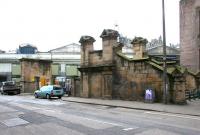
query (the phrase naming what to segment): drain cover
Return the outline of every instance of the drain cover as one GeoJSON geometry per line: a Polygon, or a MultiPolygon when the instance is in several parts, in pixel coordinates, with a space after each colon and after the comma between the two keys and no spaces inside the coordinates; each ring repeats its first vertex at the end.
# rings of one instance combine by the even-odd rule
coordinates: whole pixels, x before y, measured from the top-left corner
{"type": "Polygon", "coordinates": [[[11,127],[21,125],[28,124],[29,122],[19,118],[14,118],[12,119],[4,120],[2,123],[9,127],[11,127]]]}

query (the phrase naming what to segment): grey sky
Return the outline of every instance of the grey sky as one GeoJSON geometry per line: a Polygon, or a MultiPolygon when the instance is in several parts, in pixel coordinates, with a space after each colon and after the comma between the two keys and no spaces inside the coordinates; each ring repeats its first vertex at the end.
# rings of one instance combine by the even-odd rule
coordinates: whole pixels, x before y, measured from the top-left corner
{"type": "MultiPolygon", "coordinates": [[[[114,25],[116,22],[119,26],[119,32],[125,36],[132,38],[135,36],[142,36],[150,40],[159,37],[162,33],[162,15],[161,4],[162,0],[0,0],[0,39],[1,50],[13,50],[23,43],[30,43],[38,47],[39,51],[45,51],[72,43],[73,42],[78,43],[81,35],[89,35],[94,37],[97,41],[95,44],[95,48],[97,49],[101,48],[101,40],[99,37],[104,28],[109,28],[114,29],[114,25]]],[[[167,43],[179,43],[179,0],[166,0],[166,15],[167,43]]]]}

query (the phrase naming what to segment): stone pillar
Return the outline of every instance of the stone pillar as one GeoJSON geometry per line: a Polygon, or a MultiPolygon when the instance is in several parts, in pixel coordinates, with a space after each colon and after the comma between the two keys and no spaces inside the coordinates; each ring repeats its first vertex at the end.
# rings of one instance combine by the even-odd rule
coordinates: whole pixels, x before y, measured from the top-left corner
{"type": "Polygon", "coordinates": [[[91,97],[90,96],[90,92],[89,85],[90,85],[89,82],[89,77],[88,73],[82,73],[81,77],[82,87],[82,91],[81,96],[87,98],[91,97]]]}
{"type": "MultiPolygon", "coordinates": [[[[25,87],[26,83],[25,80],[27,79],[25,75],[25,71],[28,71],[24,69],[26,68],[25,67],[29,66],[23,61],[21,61],[21,81],[20,85],[22,86],[21,91],[21,93],[25,93],[25,87]]],[[[28,72],[30,72],[29,70],[28,72]]]]}
{"type": "Polygon", "coordinates": [[[100,37],[102,38],[103,46],[103,62],[106,64],[112,64],[113,62],[113,46],[116,46],[117,44],[117,39],[119,35],[119,33],[117,31],[109,29],[104,29],[100,37]]]}
{"type": "Polygon", "coordinates": [[[93,51],[93,44],[95,41],[95,39],[93,37],[89,36],[83,36],[81,37],[79,42],[81,43],[81,66],[88,66],[89,64],[89,52],[92,51],[93,51]]]}
{"type": "Polygon", "coordinates": [[[173,88],[174,92],[173,98],[173,102],[177,104],[186,104],[185,92],[186,88],[186,81],[184,76],[183,76],[177,75],[179,76],[174,76],[174,84],[173,88]]]}
{"type": "Polygon", "coordinates": [[[124,44],[123,43],[119,43],[114,47],[114,51],[117,52],[121,52],[122,54],[122,49],[124,46],[124,44]]]}
{"type": "Polygon", "coordinates": [[[147,53],[146,52],[146,45],[148,41],[145,39],[141,37],[135,37],[132,42],[131,42],[133,46],[134,58],[141,58],[145,57],[147,53]]]}

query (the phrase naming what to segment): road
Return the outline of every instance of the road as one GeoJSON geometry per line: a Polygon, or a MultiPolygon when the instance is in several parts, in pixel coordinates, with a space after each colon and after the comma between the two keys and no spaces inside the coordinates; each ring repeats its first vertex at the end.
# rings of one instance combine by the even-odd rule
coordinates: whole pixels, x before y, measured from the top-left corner
{"type": "Polygon", "coordinates": [[[146,111],[129,109],[112,107],[97,105],[93,105],[76,103],[64,101],[60,99],[54,99],[50,100],[44,99],[36,99],[32,96],[8,96],[4,95],[0,97],[0,135],[200,135],[200,117],[194,116],[173,114],[167,113],[146,111]]]}

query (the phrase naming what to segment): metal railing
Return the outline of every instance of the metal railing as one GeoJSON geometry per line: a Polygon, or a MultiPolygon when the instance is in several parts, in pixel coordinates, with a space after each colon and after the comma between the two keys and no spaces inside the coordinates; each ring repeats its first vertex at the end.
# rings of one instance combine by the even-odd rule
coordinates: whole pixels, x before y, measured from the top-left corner
{"type": "Polygon", "coordinates": [[[200,99],[200,89],[194,89],[192,90],[186,90],[185,93],[186,100],[190,100],[189,101],[193,100],[200,99]]]}

